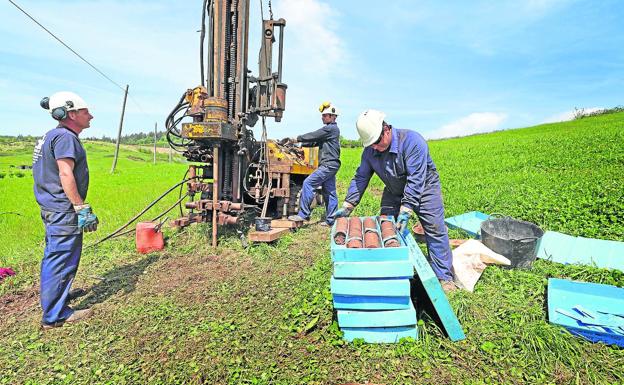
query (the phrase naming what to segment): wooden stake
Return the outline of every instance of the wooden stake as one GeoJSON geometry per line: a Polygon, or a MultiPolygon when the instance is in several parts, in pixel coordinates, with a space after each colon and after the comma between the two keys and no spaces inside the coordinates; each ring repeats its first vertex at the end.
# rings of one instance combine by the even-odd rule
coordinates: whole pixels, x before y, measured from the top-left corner
{"type": "Polygon", "coordinates": [[[153,163],[156,164],[156,153],[157,147],[156,149],[157,139],[157,122],[155,122],[154,135],[154,146],[153,159],[153,163]]]}
{"type": "Polygon", "coordinates": [[[113,162],[112,167],[110,173],[114,173],[116,166],[118,158],[121,137],[124,117],[129,85],[126,85],[120,120],[116,145],[113,162]]]}

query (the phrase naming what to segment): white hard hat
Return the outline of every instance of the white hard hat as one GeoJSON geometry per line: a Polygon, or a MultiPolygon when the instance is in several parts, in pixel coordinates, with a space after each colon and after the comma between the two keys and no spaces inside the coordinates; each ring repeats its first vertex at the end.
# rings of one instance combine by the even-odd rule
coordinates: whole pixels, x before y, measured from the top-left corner
{"type": "Polygon", "coordinates": [[[330,106],[325,108],[321,113],[322,114],[330,114],[338,116],[339,115],[339,111],[335,106],[331,105],[330,106]]]}
{"type": "Polygon", "coordinates": [[[319,110],[321,114],[332,114],[338,116],[339,114],[339,110],[330,102],[324,102],[319,106],[319,110]]]}
{"type": "Polygon", "coordinates": [[[383,130],[383,123],[386,116],[383,112],[373,109],[369,109],[360,114],[356,123],[357,130],[364,147],[368,147],[378,140],[383,130]]]}
{"type": "Polygon", "coordinates": [[[66,91],[62,91],[54,94],[49,98],[49,110],[51,113],[55,109],[60,107],[64,107],[68,111],[83,109],[88,108],[87,104],[81,97],[76,94],[72,92],[66,91]]]}

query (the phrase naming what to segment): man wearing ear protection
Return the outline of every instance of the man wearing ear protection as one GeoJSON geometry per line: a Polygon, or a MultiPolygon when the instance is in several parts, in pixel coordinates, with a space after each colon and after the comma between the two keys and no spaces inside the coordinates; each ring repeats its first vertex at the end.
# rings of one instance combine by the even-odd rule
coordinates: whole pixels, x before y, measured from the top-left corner
{"type": "Polygon", "coordinates": [[[297,221],[309,220],[311,212],[311,204],[315,196],[315,189],[321,187],[326,210],[326,221],[321,225],[333,225],[338,204],[336,189],[336,174],[340,167],[340,131],[335,120],[339,114],[337,108],[329,102],[324,102],[318,107],[324,126],[318,130],[293,138],[285,139],[291,142],[299,142],[308,147],[319,147],[320,157],[318,169],[308,176],[304,181],[300,199],[300,209],[297,215],[290,216],[288,220],[297,221]]]}
{"type": "Polygon", "coordinates": [[[82,249],[83,232],[96,231],[99,220],[85,201],[89,182],[89,174],[85,149],[77,136],[90,125],[91,115],[84,100],[74,93],[63,91],[42,99],[41,104],[58,123],[57,127],[47,132],[36,144],[33,155],[34,195],[41,209],[41,215],[45,228],[45,247],[41,267],[40,295],[43,312],[42,325],[44,329],[61,326],[65,323],[77,322],[91,315],[91,309],[75,310],[69,307],[70,289],[78,267],[82,249]]]}
{"type": "Polygon", "coordinates": [[[364,148],[359,166],[351,182],[342,208],[336,212],[336,217],[348,217],[360,200],[373,174],[377,174],[385,186],[381,200],[381,214],[395,216],[398,230],[403,233],[408,231],[408,220],[415,212],[424,228],[430,263],[445,292],[457,289],[453,281],[452,255],[444,218],[444,209],[438,172],[429,152],[428,146],[424,138],[415,131],[395,128],[385,121],[385,113],[371,109],[361,113],[356,123],[356,127],[364,148]]]}

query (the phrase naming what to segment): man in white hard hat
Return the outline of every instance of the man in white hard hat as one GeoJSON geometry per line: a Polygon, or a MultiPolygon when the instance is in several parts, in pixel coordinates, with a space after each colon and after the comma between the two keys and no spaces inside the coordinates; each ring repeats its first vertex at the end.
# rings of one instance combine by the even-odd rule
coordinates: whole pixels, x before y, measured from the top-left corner
{"type": "Polygon", "coordinates": [[[34,195],[41,209],[41,217],[45,226],[46,242],[41,267],[40,297],[43,312],[42,327],[46,329],[82,320],[91,314],[91,309],[75,310],[69,307],[71,285],[77,271],[82,249],[83,231],[96,231],[98,220],[89,205],[85,203],[89,181],[89,174],[85,149],[78,137],[83,130],[89,127],[92,116],[85,101],[75,93],[63,91],[42,99],[41,106],[48,111],[58,124],[55,128],[47,132],[37,143],[34,150],[33,161],[34,195]]]}
{"type": "Polygon", "coordinates": [[[340,167],[340,131],[335,120],[339,114],[338,109],[329,102],[325,102],[318,106],[324,126],[318,130],[288,139],[292,142],[299,142],[308,147],[319,147],[319,167],[304,180],[300,200],[300,208],[297,215],[289,216],[288,220],[297,221],[309,220],[311,212],[311,204],[315,197],[315,190],[321,187],[326,211],[326,221],[321,225],[333,225],[338,202],[336,187],[336,174],[340,167]]]}
{"type": "Polygon", "coordinates": [[[444,209],[438,172],[430,156],[427,144],[423,137],[415,131],[395,128],[386,123],[384,112],[371,109],[363,112],[359,117],[356,124],[359,135],[364,147],[360,164],[350,185],[342,208],[336,213],[337,217],[348,216],[359,202],[374,172],[385,184],[381,202],[381,214],[395,216],[398,230],[403,232],[407,231],[407,223],[412,213],[416,213],[424,229],[430,262],[434,271],[445,291],[450,291],[456,288],[453,282],[452,265],[452,255],[444,219],[444,209]]]}

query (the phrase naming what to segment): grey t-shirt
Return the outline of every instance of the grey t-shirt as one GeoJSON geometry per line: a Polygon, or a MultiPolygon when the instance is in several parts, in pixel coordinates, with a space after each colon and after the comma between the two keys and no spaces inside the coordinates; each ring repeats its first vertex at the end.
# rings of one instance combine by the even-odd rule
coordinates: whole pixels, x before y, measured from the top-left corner
{"type": "Polygon", "coordinates": [[[83,200],[86,199],[89,181],[86,153],[77,135],[73,131],[61,126],[47,132],[37,143],[34,149],[33,160],[34,193],[38,203],[43,210],[55,212],[73,212],[73,206],[63,190],[60,180],[57,159],[69,158],[73,159],[75,164],[73,172],[79,194],[83,200]]]}

